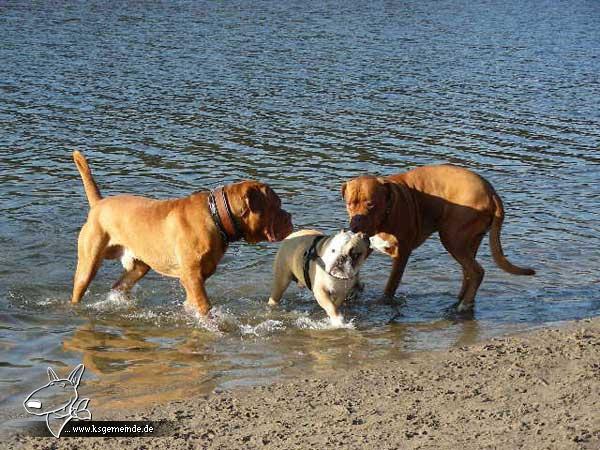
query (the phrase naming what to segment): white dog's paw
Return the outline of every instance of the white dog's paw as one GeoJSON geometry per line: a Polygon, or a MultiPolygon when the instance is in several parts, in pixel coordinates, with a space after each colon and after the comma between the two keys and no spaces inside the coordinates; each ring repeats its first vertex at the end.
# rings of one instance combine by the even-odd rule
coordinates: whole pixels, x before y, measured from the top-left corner
{"type": "Polygon", "coordinates": [[[271,298],[269,298],[268,305],[271,306],[277,306],[278,304],[279,303],[275,301],[271,298]]]}
{"type": "Polygon", "coordinates": [[[330,317],[330,322],[333,327],[342,327],[344,324],[343,316],[341,315],[336,316],[330,317]]]}
{"type": "Polygon", "coordinates": [[[371,247],[376,250],[382,253],[386,253],[386,250],[392,246],[385,240],[376,235],[369,237],[371,247]]]}

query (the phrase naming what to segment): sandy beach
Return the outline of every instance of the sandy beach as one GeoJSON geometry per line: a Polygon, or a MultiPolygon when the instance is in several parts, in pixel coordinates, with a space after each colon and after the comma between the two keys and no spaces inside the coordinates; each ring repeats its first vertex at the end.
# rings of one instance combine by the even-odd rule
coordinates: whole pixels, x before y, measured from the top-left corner
{"type": "Polygon", "coordinates": [[[171,420],[173,425],[163,438],[48,438],[14,437],[7,443],[17,448],[121,449],[126,448],[200,448],[229,449],[252,448],[285,449],[293,448],[406,449],[599,449],[600,443],[600,318],[578,321],[515,336],[494,339],[469,347],[454,348],[447,351],[421,353],[403,361],[383,361],[344,372],[331,379],[300,379],[291,383],[213,393],[209,396],[173,402],[115,416],[106,412],[95,415],[94,420],[171,420]]]}

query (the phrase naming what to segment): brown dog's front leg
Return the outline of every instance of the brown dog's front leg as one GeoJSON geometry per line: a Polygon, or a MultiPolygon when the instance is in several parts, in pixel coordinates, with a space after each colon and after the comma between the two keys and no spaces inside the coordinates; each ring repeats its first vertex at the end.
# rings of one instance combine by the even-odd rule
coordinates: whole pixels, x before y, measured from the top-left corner
{"type": "Polygon", "coordinates": [[[403,251],[399,249],[393,257],[392,269],[385,288],[384,293],[385,297],[393,297],[400,283],[407,263],[410,256],[411,251],[403,251]]]}
{"type": "Polygon", "coordinates": [[[208,315],[211,308],[211,305],[205,290],[205,280],[197,273],[195,274],[187,274],[181,277],[181,281],[186,291],[186,304],[194,307],[204,316],[208,315]]]}

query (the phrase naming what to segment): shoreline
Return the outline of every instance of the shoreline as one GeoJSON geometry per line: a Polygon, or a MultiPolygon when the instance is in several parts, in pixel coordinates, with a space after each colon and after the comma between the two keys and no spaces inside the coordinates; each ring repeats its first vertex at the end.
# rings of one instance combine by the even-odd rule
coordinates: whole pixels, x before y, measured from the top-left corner
{"type": "Polygon", "coordinates": [[[509,448],[544,449],[600,449],[600,316],[504,337],[490,339],[470,346],[438,351],[419,352],[404,360],[370,362],[327,379],[320,377],[224,391],[106,416],[107,411],[99,411],[94,420],[170,420],[171,428],[164,437],[141,438],[41,438],[12,436],[9,441],[19,448],[44,448],[56,445],[60,448],[164,448],[166,444],[170,448],[345,448],[500,449],[509,448]]]}

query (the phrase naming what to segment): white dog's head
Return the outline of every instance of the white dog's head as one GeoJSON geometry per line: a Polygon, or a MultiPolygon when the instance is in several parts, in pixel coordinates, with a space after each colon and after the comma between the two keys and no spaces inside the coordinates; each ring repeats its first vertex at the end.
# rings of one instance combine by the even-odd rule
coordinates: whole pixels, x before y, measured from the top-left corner
{"type": "Polygon", "coordinates": [[[321,256],[325,266],[325,270],[334,277],[342,279],[351,279],[355,277],[368,254],[369,246],[369,241],[368,236],[364,233],[355,233],[343,230],[338,233],[324,246],[321,256]]]}

